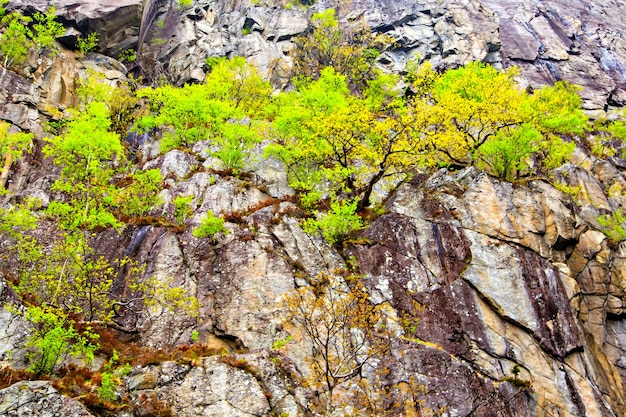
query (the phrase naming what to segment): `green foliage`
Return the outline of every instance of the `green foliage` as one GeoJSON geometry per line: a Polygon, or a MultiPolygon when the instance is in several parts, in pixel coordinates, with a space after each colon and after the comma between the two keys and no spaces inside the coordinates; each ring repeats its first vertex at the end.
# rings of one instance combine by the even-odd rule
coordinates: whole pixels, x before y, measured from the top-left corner
{"type": "Polygon", "coordinates": [[[194,209],[191,205],[193,199],[193,195],[184,196],[180,195],[173,199],[174,209],[174,216],[177,221],[180,225],[184,224],[187,218],[193,213],[194,209]]]}
{"type": "Polygon", "coordinates": [[[159,169],[152,169],[145,171],[136,171],[128,177],[130,184],[118,191],[115,206],[119,207],[121,212],[127,216],[136,217],[142,216],[146,214],[151,210],[162,203],[162,199],[159,194],[161,188],[162,176],[159,169]]]}
{"type": "Polygon", "coordinates": [[[78,49],[80,56],[83,57],[89,52],[93,50],[97,47],[99,39],[99,35],[95,32],[91,32],[86,36],[79,36],[77,39],[77,43],[76,45],[78,49]]]}
{"type": "Polygon", "coordinates": [[[171,149],[188,147],[201,140],[211,140],[211,154],[220,159],[225,169],[236,171],[243,169],[250,157],[253,147],[260,142],[265,123],[254,119],[266,111],[272,89],[269,83],[263,81],[257,70],[246,63],[245,59],[239,57],[231,60],[221,59],[210,60],[210,72],[204,84],[188,85],[182,88],[177,88],[170,86],[142,90],[140,95],[149,99],[153,113],[140,120],[140,127],[144,129],[160,127],[166,130],[161,144],[161,152],[166,152],[171,149]]]}
{"type": "Polygon", "coordinates": [[[613,211],[609,214],[602,215],[596,219],[600,225],[603,233],[607,236],[612,243],[616,244],[626,239],[626,216],[623,210],[620,209],[613,211]]]}
{"type": "Polygon", "coordinates": [[[24,16],[17,12],[6,14],[6,10],[0,6],[0,28],[2,32],[0,36],[0,53],[3,57],[3,66],[7,67],[16,64],[20,64],[26,59],[28,52],[32,47],[36,47],[37,54],[42,50],[50,47],[59,36],[63,35],[65,28],[61,23],[55,21],[55,8],[53,6],[44,13],[36,12],[32,18],[24,16]],[[31,30],[29,26],[30,22],[34,22],[31,30]]]}
{"type": "Polygon", "coordinates": [[[178,0],[178,5],[180,10],[187,8],[191,6],[193,2],[193,0],[178,0]]]}
{"type": "Polygon", "coordinates": [[[361,218],[356,212],[358,200],[350,201],[335,201],[331,203],[331,209],[326,213],[317,213],[317,219],[308,219],[304,224],[304,229],[309,233],[313,233],[320,230],[326,241],[333,245],[340,245],[351,232],[363,229],[365,227],[361,218]]]}
{"type": "Polygon", "coordinates": [[[111,123],[106,105],[100,102],[93,102],[86,105],[85,111],[78,114],[76,118],[69,122],[65,134],[48,139],[48,144],[43,150],[45,156],[54,158],[54,163],[62,168],[60,178],[52,185],[52,190],[63,193],[67,198],[63,201],[55,200],[48,206],[47,213],[56,218],[65,229],[108,227],[120,227],[121,223],[115,217],[111,210],[115,204],[115,186],[109,182],[125,159],[121,142],[118,134],[109,131],[111,123]]]}
{"type": "Polygon", "coordinates": [[[410,76],[416,95],[411,104],[415,117],[414,126],[419,127],[426,146],[425,163],[431,165],[446,163],[464,166],[476,163],[483,164],[495,175],[511,180],[521,174],[527,174],[530,168],[550,170],[558,166],[571,155],[576,144],[563,141],[558,135],[582,133],[587,124],[587,119],[580,106],[580,100],[574,87],[564,83],[558,83],[551,87],[544,87],[531,94],[518,88],[514,80],[519,71],[514,68],[503,73],[483,63],[472,63],[464,67],[438,75],[426,65],[420,69],[411,69],[410,76]]]}
{"type": "Polygon", "coordinates": [[[98,389],[98,394],[101,400],[107,402],[113,402],[117,400],[116,388],[122,384],[121,377],[126,375],[130,372],[131,368],[129,364],[125,364],[124,366],[117,366],[119,361],[119,356],[118,351],[114,350],[111,357],[107,363],[105,363],[102,369],[100,386],[98,389]]]}
{"type": "Polygon", "coordinates": [[[238,123],[233,121],[225,124],[222,130],[222,134],[213,140],[218,150],[211,152],[211,155],[218,158],[221,162],[224,168],[232,171],[236,174],[245,168],[246,164],[251,158],[251,151],[253,146],[260,141],[259,125],[247,125],[243,123],[238,123]]]}
{"type": "Polygon", "coordinates": [[[337,73],[346,76],[350,86],[361,91],[366,88],[366,82],[375,77],[374,63],[381,50],[391,43],[391,39],[387,35],[373,34],[370,28],[363,22],[345,28],[341,28],[334,9],[330,8],[318,13],[314,13],[311,20],[314,26],[313,31],[306,35],[295,38],[294,67],[296,75],[317,78],[321,75],[322,68],[333,67],[337,73]]]}
{"type": "Polygon", "coordinates": [[[276,349],[275,350],[284,348],[288,344],[292,342],[293,342],[293,337],[289,334],[287,337],[283,339],[275,340],[272,345],[272,349],[276,349]]]}
{"type": "Polygon", "coordinates": [[[126,62],[130,63],[135,62],[137,58],[136,51],[132,49],[127,49],[120,52],[117,59],[122,62],[126,62]]]}
{"type": "Polygon", "coordinates": [[[322,71],[319,80],[303,82],[296,91],[282,95],[277,100],[277,111],[273,125],[279,138],[277,142],[266,147],[265,154],[278,157],[286,165],[291,186],[307,193],[314,192],[333,195],[344,195],[348,198],[359,198],[361,208],[370,205],[372,192],[376,185],[385,180],[391,183],[407,178],[411,170],[420,163],[420,143],[413,133],[409,116],[401,106],[388,107],[382,103],[380,89],[373,88],[371,97],[358,98],[350,94],[345,77],[337,74],[333,68],[327,68],[322,71]]]}
{"type": "Polygon", "coordinates": [[[11,166],[14,160],[21,158],[23,153],[27,151],[32,146],[33,134],[31,133],[19,132],[9,132],[10,126],[7,122],[0,122],[0,156],[4,160],[2,167],[0,167],[0,195],[6,184],[11,166]]]}
{"type": "Polygon", "coordinates": [[[116,386],[115,375],[109,372],[103,372],[101,376],[101,385],[98,390],[98,394],[100,398],[104,401],[112,402],[117,399],[116,390],[115,391],[116,386]]]}
{"type": "Polygon", "coordinates": [[[209,210],[206,214],[201,220],[201,224],[192,231],[193,235],[198,238],[203,238],[208,237],[213,239],[217,233],[222,233],[227,234],[230,232],[224,226],[224,219],[220,217],[215,216],[213,212],[209,210]]]}
{"type": "Polygon", "coordinates": [[[62,308],[69,313],[82,315],[88,321],[98,320],[103,323],[110,323],[113,312],[113,303],[109,293],[117,272],[111,263],[104,257],[97,257],[81,232],[64,235],[56,241],[44,246],[29,238],[20,239],[17,244],[17,254],[24,269],[15,272],[18,273],[19,283],[16,289],[19,294],[30,294],[38,301],[57,308],[62,308]]]}
{"type": "Polygon", "coordinates": [[[25,347],[33,349],[27,356],[30,363],[29,370],[37,374],[54,374],[63,361],[69,357],[81,359],[88,363],[92,362],[97,346],[95,342],[99,336],[87,330],[81,333],[76,330],[66,314],[59,310],[46,307],[38,307],[34,306],[27,309],[23,316],[34,325],[25,347]]]}
{"type": "Polygon", "coordinates": [[[580,205],[580,199],[579,197],[583,191],[582,185],[574,186],[568,184],[565,182],[557,181],[553,184],[555,188],[571,198],[576,204],[580,205]]]}
{"type": "Polygon", "coordinates": [[[490,140],[486,142],[478,149],[479,157],[479,161],[484,162],[493,175],[509,180],[513,180],[519,172],[526,170],[529,166],[530,158],[538,149],[538,144],[541,139],[540,133],[533,129],[528,124],[523,126],[509,133],[498,133],[490,140]]]}
{"type": "Polygon", "coordinates": [[[138,98],[134,91],[136,80],[132,78],[116,87],[112,86],[103,73],[88,72],[87,77],[81,80],[77,89],[77,93],[81,103],[79,109],[93,102],[101,102],[106,106],[109,112],[109,117],[111,121],[110,130],[122,136],[127,135],[131,127],[139,116],[140,107],[138,98]]]}
{"type": "Polygon", "coordinates": [[[54,5],[47,10],[45,14],[40,12],[36,12],[33,17],[34,22],[33,27],[35,34],[33,38],[35,44],[37,48],[37,53],[44,49],[51,47],[56,39],[64,34],[65,30],[64,26],[55,20],[56,16],[56,11],[54,5]]]}
{"type": "Polygon", "coordinates": [[[32,45],[32,32],[27,25],[31,20],[31,18],[23,16],[16,12],[3,16],[0,20],[0,24],[3,28],[3,32],[0,39],[0,54],[4,57],[3,66],[7,67],[16,64],[22,63],[26,58],[28,51],[32,45]]]}
{"type": "Polygon", "coordinates": [[[155,314],[159,314],[164,311],[168,311],[175,314],[184,314],[190,317],[198,317],[199,313],[200,304],[196,297],[190,295],[186,289],[178,286],[174,286],[172,278],[164,279],[159,279],[156,277],[149,277],[143,280],[134,280],[129,284],[129,288],[136,296],[135,298],[141,300],[146,308],[155,314]]]}

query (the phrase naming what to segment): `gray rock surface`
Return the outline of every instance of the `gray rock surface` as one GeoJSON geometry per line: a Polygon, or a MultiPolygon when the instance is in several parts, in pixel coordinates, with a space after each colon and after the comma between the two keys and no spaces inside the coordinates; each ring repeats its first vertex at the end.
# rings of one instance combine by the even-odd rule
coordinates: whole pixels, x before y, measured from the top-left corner
{"type": "Polygon", "coordinates": [[[11,417],[50,417],[57,416],[88,417],[92,416],[79,401],[60,395],[50,382],[46,381],[27,381],[14,384],[7,388],[0,390],[0,415],[11,417]]]}
{"type": "MultiPolygon", "coordinates": [[[[204,143],[186,153],[177,149],[159,156],[159,139],[146,136],[141,153],[141,168],[159,168],[166,179],[161,215],[173,220],[173,198],[190,194],[193,211],[184,225],[154,224],[129,227],[121,236],[107,231],[94,238],[100,254],[127,254],[146,264],[146,273],[184,288],[201,301],[199,318],[163,311],[146,312],[146,320],[133,333],[134,342],[153,348],[181,349],[197,330],[200,342],[231,353],[134,368],[118,389],[148,416],[160,405],[181,416],[305,415],[313,394],[298,385],[297,375],[305,369],[302,346],[295,344],[281,354],[269,350],[275,341],[286,336],[282,323],[281,295],[314,279],[320,272],[331,273],[355,257],[373,302],[389,302],[398,313],[411,310],[414,301],[422,305],[415,334],[397,339],[387,359],[390,383],[406,382],[412,375],[425,386],[424,403],[433,410],[445,405],[449,416],[626,416],[626,245],[609,242],[595,218],[626,206],[624,165],[616,159],[600,160],[579,146],[572,163],[555,171],[556,178],[582,190],[574,201],[543,180],[512,184],[493,179],[473,168],[452,172],[444,170],[402,185],[386,200],[386,211],[352,242],[338,249],[302,229],[300,212],[279,163],[258,159],[246,180],[213,173],[204,143]],[[200,240],[191,233],[209,210],[225,218],[228,232],[200,240]],[[516,386],[511,376],[516,364],[528,388],[516,386]]],[[[363,20],[375,30],[386,33],[398,41],[381,55],[378,63],[389,71],[402,71],[411,57],[432,61],[440,70],[477,60],[504,67],[520,65],[522,82],[534,87],[561,79],[581,84],[585,106],[592,110],[625,103],[625,53],[622,3],[603,1],[454,0],[425,2],[354,0],[339,14],[343,22],[363,20]]],[[[164,75],[177,84],[204,79],[206,57],[245,55],[278,86],[285,86],[290,73],[293,38],[308,28],[308,16],[333,4],[319,0],[313,7],[284,9],[274,2],[196,0],[186,9],[174,3],[129,0],[100,3],[58,1],[56,10],[64,23],[83,33],[94,30],[101,34],[100,52],[111,53],[141,44],[138,68],[154,80],[164,75]]],[[[123,80],[127,69],[111,57],[93,53],[80,63],[72,52],[64,50],[53,58],[30,58],[23,76],[6,70],[0,78],[0,118],[42,136],[42,123],[51,116],[49,104],[63,110],[75,103],[77,81],[93,68],[113,83],[123,80]]],[[[60,395],[48,382],[26,382],[0,390],[0,414],[20,416],[89,415],[78,402],[60,395]]],[[[15,196],[42,195],[47,202],[55,173],[46,162],[25,160],[10,178],[15,196]]],[[[23,345],[27,327],[4,308],[0,312],[0,354],[5,361],[23,345]]],[[[12,0],[11,7],[29,11],[46,9],[51,2],[12,0]]],[[[13,299],[4,279],[0,281],[0,301],[13,299]]]]}

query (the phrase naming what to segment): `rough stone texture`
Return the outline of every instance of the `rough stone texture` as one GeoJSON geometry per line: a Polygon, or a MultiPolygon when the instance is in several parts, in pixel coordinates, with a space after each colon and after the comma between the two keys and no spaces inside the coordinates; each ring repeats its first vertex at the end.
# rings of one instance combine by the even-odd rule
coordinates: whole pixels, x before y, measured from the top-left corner
{"type": "MultiPolygon", "coordinates": [[[[29,327],[26,321],[21,316],[2,308],[0,311],[0,322],[3,326],[0,326],[0,367],[7,365],[11,362],[23,363],[24,359],[24,353],[22,349],[29,331],[29,327]]],[[[9,286],[2,275],[0,273],[0,302],[3,306],[8,305],[18,306],[19,299],[15,293],[9,286]]]]}
{"type": "MultiPolygon", "coordinates": [[[[99,51],[108,54],[116,54],[121,51],[135,46],[137,42],[141,20],[142,0],[105,0],[94,2],[75,0],[63,0],[59,1],[39,0],[31,1],[11,0],[8,9],[12,10],[17,9],[30,14],[36,11],[44,12],[54,5],[56,13],[66,26],[75,28],[85,36],[89,33],[94,32],[98,33],[99,39],[99,51]]],[[[68,46],[75,47],[76,35],[72,34],[64,39],[68,46]]]]}
{"type": "MultiPolygon", "coordinates": [[[[390,382],[406,381],[413,375],[428,389],[423,399],[433,410],[445,405],[450,416],[626,416],[626,245],[609,242],[595,218],[626,206],[624,162],[616,158],[601,161],[579,146],[571,163],[555,171],[556,179],[581,188],[575,202],[542,180],[513,184],[495,180],[471,167],[454,173],[444,170],[401,186],[387,199],[385,212],[351,244],[339,250],[301,228],[302,213],[293,202],[282,165],[259,158],[249,178],[237,179],[206,170],[212,162],[204,151],[210,144],[199,143],[187,152],[174,150],[159,156],[159,140],[144,134],[140,139],[142,169],[159,168],[166,179],[162,206],[152,214],[173,220],[175,197],[191,194],[193,212],[181,227],[165,224],[128,227],[121,237],[111,230],[93,237],[98,251],[109,256],[130,256],[145,264],[147,274],[183,287],[203,303],[197,320],[178,312],[152,311],[133,340],[147,347],[173,348],[190,342],[193,329],[199,331],[199,341],[224,351],[245,353],[134,369],[121,388],[142,409],[153,396],[181,416],[304,415],[310,398],[293,377],[305,367],[299,344],[289,346],[290,358],[263,351],[282,338],[280,296],[322,273],[332,273],[354,255],[374,302],[388,302],[399,312],[412,310],[416,302],[423,306],[415,333],[398,340],[389,358],[390,382]],[[228,233],[198,240],[191,232],[209,210],[226,218],[228,233]],[[509,380],[515,365],[520,367],[519,378],[532,384],[528,389],[518,389],[509,380]]],[[[363,19],[373,28],[394,37],[396,45],[382,53],[379,65],[400,72],[412,56],[431,60],[440,70],[478,59],[499,66],[520,65],[524,82],[534,87],[563,78],[583,85],[584,106],[593,110],[626,102],[624,75],[623,5],[606,1],[457,0],[425,2],[354,0],[340,14],[342,21],[363,19]]],[[[277,8],[275,2],[197,0],[182,10],[173,2],[123,0],[98,4],[62,1],[56,5],[63,22],[84,32],[92,29],[103,33],[101,51],[110,52],[142,42],[140,68],[151,77],[168,76],[173,82],[202,81],[208,56],[245,55],[279,86],[284,86],[290,71],[292,39],[308,28],[307,15],[333,4],[319,0],[311,10],[277,8]]],[[[124,79],[125,67],[106,55],[90,54],[80,63],[72,52],[62,51],[53,58],[29,57],[23,76],[6,70],[0,78],[0,116],[17,127],[43,133],[40,123],[52,114],[49,105],[62,110],[76,103],[77,80],[93,68],[113,83],[124,79]]],[[[59,396],[48,383],[17,384],[0,392],[0,407],[9,407],[23,395],[31,401],[12,415],[89,415],[72,400],[59,396]]],[[[13,198],[39,194],[48,202],[55,171],[36,154],[11,172],[13,198]]],[[[0,355],[18,351],[26,335],[25,324],[2,308],[0,312],[0,355]]],[[[10,6],[43,11],[51,2],[13,0],[10,6]]],[[[14,299],[4,280],[0,282],[0,301],[14,299]]]]}
{"type": "MultiPolygon", "coordinates": [[[[404,0],[379,1],[371,0],[354,0],[347,5],[339,3],[342,22],[363,20],[374,30],[388,34],[396,41],[379,57],[379,64],[388,70],[401,72],[411,57],[430,60],[439,68],[448,68],[474,61],[482,61],[505,67],[520,66],[522,82],[533,87],[564,80],[583,86],[582,96],[586,109],[595,110],[626,103],[626,27],[621,19],[612,17],[626,14],[625,5],[608,1],[577,0],[573,2],[554,0],[535,2],[523,0],[469,0],[411,2],[404,0]]],[[[293,38],[307,30],[309,13],[338,5],[333,0],[318,1],[308,10],[296,7],[287,10],[274,1],[262,2],[202,0],[194,1],[190,7],[179,7],[177,2],[158,2],[150,0],[108,0],[97,4],[78,0],[24,2],[20,0],[11,0],[9,8],[27,11],[44,10],[54,2],[61,20],[82,32],[97,31],[100,35],[99,51],[109,54],[130,48],[140,48],[139,71],[153,80],[164,74],[179,84],[189,81],[203,81],[206,69],[206,57],[242,55],[255,64],[279,87],[287,84],[292,65],[290,54],[293,38]]],[[[72,45],[76,36],[69,34],[64,41],[72,45]]]]}
{"type": "Polygon", "coordinates": [[[278,415],[285,413],[295,417],[303,416],[306,399],[304,391],[293,387],[294,381],[279,368],[275,362],[281,363],[279,357],[261,351],[251,354],[204,358],[199,364],[192,366],[166,362],[157,367],[136,370],[125,380],[130,394],[139,402],[149,394],[171,409],[174,415],[187,417],[204,416],[225,416],[240,417],[269,415],[270,411],[278,415]]]}
{"type": "Polygon", "coordinates": [[[49,381],[30,381],[26,382],[19,382],[7,388],[0,390],[0,415],[11,417],[47,417],[58,416],[89,417],[93,415],[87,411],[81,403],[74,399],[68,398],[59,394],[49,381]]]}
{"type": "Polygon", "coordinates": [[[562,79],[584,86],[582,94],[585,104],[589,108],[601,108],[607,104],[623,104],[623,95],[626,72],[626,55],[624,51],[624,21],[610,17],[619,16],[626,11],[621,3],[602,1],[588,1],[580,0],[564,2],[551,0],[538,2],[530,2],[519,0],[496,1],[492,0],[482,0],[483,4],[490,8],[500,20],[501,55],[505,65],[519,65],[522,69],[522,76],[535,85],[541,85],[562,79]]]}

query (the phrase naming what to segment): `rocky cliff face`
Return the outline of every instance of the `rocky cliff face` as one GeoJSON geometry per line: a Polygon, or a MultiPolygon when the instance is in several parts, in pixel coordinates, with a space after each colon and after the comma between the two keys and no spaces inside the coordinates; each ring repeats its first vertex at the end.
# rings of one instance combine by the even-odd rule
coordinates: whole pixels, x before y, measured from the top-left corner
{"type": "MultiPolygon", "coordinates": [[[[522,69],[522,81],[534,87],[565,79],[581,86],[585,106],[589,111],[624,105],[626,80],[625,29],[620,18],[626,11],[621,3],[606,1],[576,1],[572,2],[512,0],[431,1],[417,2],[398,0],[383,2],[371,0],[354,0],[340,7],[343,22],[364,20],[373,30],[389,34],[395,41],[379,59],[379,65],[391,71],[402,71],[409,59],[431,60],[438,68],[448,68],[474,61],[483,61],[504,67],[517,66],[522,69]]],[[[307,29],[310,14],[334,5],[328,0],[315,2],[311,8],[289,7],[277,0],[262,0],[258,2],[199,0],[186,7],[178,6],[175,2],[150,0],[112,0],[98,5],[77,1],[50,2],[45,0],[24,2],[10,1],[11,7],[29,11],[44,10],[54,3],[60,16],[71,29],[64,41],[71,45],[77,33],[98,32],[101,38],[100,52],[115,56],[127,48],[139,49],[138,71],[154,79],[162,75],[178,83],[203,80],[206,57],[242,55],[252,61],[278,85],[286,84],[290,75],[292,39],[307,29]]]]}
{"type": "MultiPolygon", "coordinates": [[[[157,225],[126,228],[123,234],[104,233],[96,238],[100,252],[132,254],[155,277],[170,278],[193,293],[203,305],[198,321],[164,313],[133,338],[139,345],[170,349],[189,343],[195,330],[201,342],[231,354],[137,366],[125,377],[119,393],[138,405],[136,415],[155,415],[164,406],[175,416],[308,415],[312,392],[298,386],[296,376],[304,368],[301,347],[291,346],[279,353],[272,349],[273,342],[286,336],[281,324],[280,295],[304,283],[302,276],[332,271],[355,258],[374,303],[388,301],[398,313],[410,310],[414,300],[423,305],[415,337],[397,340],[388,358],[390,383],[414,378],[426,387],[425,405],[451,416],[626,416],[626,242],[615,245],[603,233],[595,218],[611,210],[626,209],[626,161],[597,159],[580,143],[573,162],[558,171],[571,186],[581,186],[575,201],[542,180],[513,184],[494,179],[473,168],[418,176],[387,197],[386,212],[360,233],[362,238],[339,252],[320,237],[304,233],[281,165],[260,158],[248,181],[197,170],[200,160],[178,150],[157,156],[158,138],[145,138],[137,165],[160,169],[169,186],[164,192],[165,210],[172,210],[172,197],[184,190],[197,208],[187,230],[176,231],[157,225]],[[227,217],[230,234],[214,242],[193,237],[191,230],[208,210],[227,217]],[[522,386],[510,379],[517,365],[522,386]]],[[[56,1],[59,18],[73,31],[101,33],[100,53],[79,62],[71,51],[63,51],[53,59],[31,57],[25,77],[6,70],[0,80],[0,118],[41,137],[51,106],[70,106],[75,99],[76,80],[90,69],[103,73],[112,82],[124,78],[128,69],[110,56],[130,47],[141,49],[135,70],[155,79],[165,76],[177,83],[203,80],[207,56],[245,55],[279,86],[286,86],[291,66],[292,39],[308,27],[307,15],[330,5],[321,0],[309,9],[286,8],[276,2],[219,1],[199,0],[187,8],[166,2],[130,1],[99,3],[56,1]]],[[[563,79],[581,85],[586,109],[597,110],[624,104],[626,75],[623,5],[611,2],[489,1],[415,2],[354,0],[342,10],[344,20],[363,18],[375,30],[389,34],[397,41],[378,60],[389,71],[401,71],[412,56],[430,60],[438,67],[447,69],[476,59],[504,67],[520,65],[523,82],[535,86],[563,79]]],[[[22,382],[0,390],[0,414],[11,416],[92,415],[82,404],[59,393],[48,382],[22,382]]],[[[13,167],[10,188],[14,201],[31,194],[46,202],[52,198],[49,188],[54,176],[36,153],[13,167]]],[[[4,309],[0,313],[0,353],[5,361],[19,357],[28,326],[4,309]]],[[[30,12],[48,8],[49,1],[11,2],[9,6],[30,12]]],[[[14,298],[3,277],[0,281],[0,301],[14,298]]],[[[73,42],[71,30],[64,41],[73,42]]]]}

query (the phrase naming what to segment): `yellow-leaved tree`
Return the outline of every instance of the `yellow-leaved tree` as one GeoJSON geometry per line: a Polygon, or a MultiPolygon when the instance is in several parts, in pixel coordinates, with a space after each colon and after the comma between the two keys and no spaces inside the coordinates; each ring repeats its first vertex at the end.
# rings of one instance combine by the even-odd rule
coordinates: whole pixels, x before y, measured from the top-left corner
{"type": "MultiPolygon", "coordinates": [[[[363,98],[350,94],[346,77],[337,73],[331,66],[323,69],[318,80],[303,82],[296,91],[282,95],[277,100],[277,114],[274,120],[276,142],[266,148],[266,154],[279,157],[286,164],[291,186],[315,198],[326,194],[337,199],[359,200],[357,210],[370,205],[374,187],[383,180],[398,181],[404,179],[421,161],[421,143],[412,120],[399,100],[381,100],[379,88],[366,91],[363,98]]],[[[394,94],[387,94],[392,99],[394,94]]]]}
{"type": "Polygon", "coordinates": [[[422,139],[426,165],[445,164],[464,166],[475,164],[488,170],[491,174],[510,180],[520,175],[547,169],[552,169],[561,164],[571,153],[575,145],[562,139],[561,135],[582,134],[587,122],[574,86],[561,82],[531,92],[521,89],[514,79],[520,74],[516,67],[503,72],[483,63],[473,62],[464,67],[440,74],[432,70],[428,63],[414,72],[410,78],[417,93],[410,104],[415,118],[415,124],[422,127],[422,139]]]}

